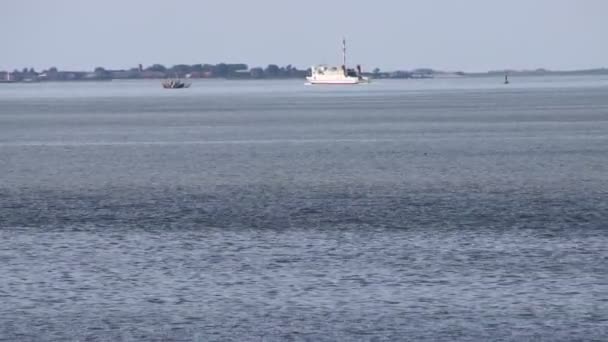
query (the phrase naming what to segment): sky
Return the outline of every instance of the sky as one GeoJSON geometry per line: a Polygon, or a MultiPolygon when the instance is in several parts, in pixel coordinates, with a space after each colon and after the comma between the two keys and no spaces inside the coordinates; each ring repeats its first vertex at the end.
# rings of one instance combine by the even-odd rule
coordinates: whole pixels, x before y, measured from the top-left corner
{"type": "Polygon", "coordinates": [[[140,63],[145,66],[157,63],[166,65],[228,62],[247,64],[251,67],[271,64],[292,65],[302,68],[321,63],[341,64],[341,37],[346,37],[350,64],[361,64],[364,69],[401,70],[424,68],[453,71],[476,71],[543,68],[555,70],[608,67],[608,0],[305,0],[179,0],[169,1],[147,0],[1,0],[0,8],[0,70],[31,67],[41,70],[53,66],[65,70],[91,70],[98,66],[115,69],[136,67],[140,63]]]}

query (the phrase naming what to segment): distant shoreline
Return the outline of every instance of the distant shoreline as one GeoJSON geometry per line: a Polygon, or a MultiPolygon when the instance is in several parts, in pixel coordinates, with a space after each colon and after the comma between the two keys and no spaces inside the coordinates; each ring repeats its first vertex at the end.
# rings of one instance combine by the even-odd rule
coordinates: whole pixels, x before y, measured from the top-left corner
{"type": "Polygon", "coordinates": [[[492,71],[476,73],[467,73],[466,75],[471,77],[504,75],[506,74],[516,76],[546,76],[544,75],[553,76],[585,76],[604,75],[608,75],[608,68],[599,68],[595,69],[567,70],[547,70],[543,69],[531,70],[516,70],[496,71],[492,71]]]}
{"type": "MultiPolygon", "coordinates": [[[[140,65],[136,68],[116,70],[108,70],[100,66],[91,71],[67,71],[51,68],[38,72],[32,68],[12,71],[0,71],[0,84],[79,81],[146,80],[160,80],[170,78],[199,79],[252,80],[303,79],[309,74],[310,69],[302,70],[290,65],[280,67],[272,63],[265,68],[259,67],[250,68],[245,64],[231,64],[221,63],[216,65],[204,64],[191,65],[179,64],[169,68],[159,64],[155,64],[146,68],[140,65]]],[[[515,76],[585,76],[608,75],[608,68],[602,68],[575,70],[549,70],[545,69],[527,70],[498,70],[483,72],[452,72],[423,68],[411,70],[381,71],[378,67],[371,72],[363,72],[363,75],[372,79],[420,79],[443,78],[490,77],[515,76]]]]}

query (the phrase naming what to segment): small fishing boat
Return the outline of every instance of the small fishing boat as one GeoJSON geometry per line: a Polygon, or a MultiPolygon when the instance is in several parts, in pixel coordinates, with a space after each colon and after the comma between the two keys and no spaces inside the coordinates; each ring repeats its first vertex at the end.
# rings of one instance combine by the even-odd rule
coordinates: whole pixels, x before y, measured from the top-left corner
{"type": "Polygon", "coordinates": [[[162,83],[163,88],[168,89],[178,89],[189,88],[191,84],[191,83],[182,82],[181,80],[177,79],[171,79],[167,80],[164,80],[162,83]]]}

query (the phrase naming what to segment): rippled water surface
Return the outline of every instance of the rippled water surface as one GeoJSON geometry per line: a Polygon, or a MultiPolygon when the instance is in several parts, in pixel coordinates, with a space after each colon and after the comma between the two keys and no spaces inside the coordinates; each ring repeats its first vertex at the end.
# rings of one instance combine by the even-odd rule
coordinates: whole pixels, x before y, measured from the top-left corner
{"type": "Polygon", "coordinates": [[[0,341],[397,341],[605,341],[608,334],[608,79],[596,77],[515,78],[509,87],[494,79],[387,81],[356,87],[306,87],[299,81],[198,81],[189,89],[168,92],[156,82],[59,83],[0,85],[0,341]]]}

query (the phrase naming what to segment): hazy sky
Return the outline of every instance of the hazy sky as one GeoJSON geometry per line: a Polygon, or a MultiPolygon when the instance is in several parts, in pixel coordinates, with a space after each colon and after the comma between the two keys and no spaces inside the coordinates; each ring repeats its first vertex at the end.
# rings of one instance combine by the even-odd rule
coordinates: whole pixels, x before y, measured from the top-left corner
{"type": "Polygon", "coordinates": [[[339,64],[341,38],[346,35],[349,47],[349,60],[363,65],[364,69],[411,69],[421,67],[449,70],[476,71],[511,68],[520,69],[529,68],[570,69],[608,66],[608,0],[376,0],[372,1],[344,0],[183,0],[166,1],[144,0],[0,0],[0,70],[27,67],[39,69],[55,66],[61,69],[91,69],[95,67],[122,68],[154,64],[241,62],[254,66],[274,63],[282,65],[291,64],[303,68],[319,63],[339,64]]]}

